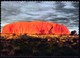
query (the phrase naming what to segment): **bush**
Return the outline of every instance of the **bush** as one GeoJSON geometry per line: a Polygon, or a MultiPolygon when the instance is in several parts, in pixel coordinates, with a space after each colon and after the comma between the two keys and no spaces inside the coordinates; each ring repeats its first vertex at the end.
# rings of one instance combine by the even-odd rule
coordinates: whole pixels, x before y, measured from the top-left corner
{"type": "Polygon", "coordinates": [[[70,36],[64,35],[66,36],[61,36],[57,37],[57,38],[53,36],[52,38],[48,37],[41,38],[33,37],[25,35],[20,35],[22,36],[18,36],[17,38],[10,39],[4,38],[6,37],[1,36],[0,41],[1,43],[0,44],[1,48],[0,46],[1,54],[1,56],[78,56],[79,52],[78,54],[78,48],[79,50],[78,46],[79,42],[77,42],[79,39],[77,35],[77,37],[73,36],[75,37],[68,35],[70,36]]]}

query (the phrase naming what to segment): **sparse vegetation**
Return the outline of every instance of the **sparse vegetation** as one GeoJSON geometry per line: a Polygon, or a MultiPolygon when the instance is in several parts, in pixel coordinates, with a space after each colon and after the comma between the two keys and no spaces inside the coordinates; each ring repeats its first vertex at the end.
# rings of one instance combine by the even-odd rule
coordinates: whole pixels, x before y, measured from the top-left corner
{"type": "Polygon", "coordinates": [[[17,35],[11,35],[8,39],[8,37],[1,36],[0,39],[1,44],[0,42],[1,57],[2,56],[78,56],[79,52],[78,53],[79,45],[79,39],[78,35],[57,35],[59,36],[55,35],[32,35],[34,36],[31,35],[29,36],[25,34],[26,35],[22,35],[15,37],[13,37],[17,35]]]}

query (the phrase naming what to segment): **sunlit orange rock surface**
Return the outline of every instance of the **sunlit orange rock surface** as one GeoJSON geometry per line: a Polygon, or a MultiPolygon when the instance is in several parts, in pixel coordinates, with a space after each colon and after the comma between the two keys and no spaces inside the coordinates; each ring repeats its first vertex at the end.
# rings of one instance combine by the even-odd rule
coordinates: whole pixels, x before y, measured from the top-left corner
{"type": "Polygon", "coordinates": [[[2,30],[2,34],[6,34],[4,33],[8,34],[6,33],[10,34],[8,33],[13,34],[11,33],[20,34],[42,34],[40,35],[47,34],[70,34],[70,32],[66,26],[55,23],[49,22],[37,21],[34,21],[30,22],[16,22],[9,24],[5,25],[2,30]]]}

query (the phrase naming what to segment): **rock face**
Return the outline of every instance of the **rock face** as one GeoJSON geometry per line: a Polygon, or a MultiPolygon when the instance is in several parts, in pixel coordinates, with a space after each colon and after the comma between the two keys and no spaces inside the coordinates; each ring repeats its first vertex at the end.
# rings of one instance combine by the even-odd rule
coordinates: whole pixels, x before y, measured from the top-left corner
{"type": "Polygon", "coordinates": [[[34,21],[30,22],[16,22],[9,24],[5,25],[2,30],[2,33],[9,33],[22,34],[26,34],[24,33],[29,34],[42,34],[40,35],[47,34],[70,34],[70,32],[66,26],[55,23],[47,22],[37,21],[34,21]]]}

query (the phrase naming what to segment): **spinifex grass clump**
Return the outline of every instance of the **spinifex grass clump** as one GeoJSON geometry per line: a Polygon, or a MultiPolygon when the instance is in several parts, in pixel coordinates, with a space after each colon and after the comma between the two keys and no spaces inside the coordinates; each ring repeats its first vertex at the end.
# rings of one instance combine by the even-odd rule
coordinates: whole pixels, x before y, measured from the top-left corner
{"type": "Polygon", "coordinates": [[[7,37],[1,36],[0,39],[0,44],[1,56],[76,56],[80,53],[78,53],[79,45],[78,46],[79,42],[79,38],[76,34],[76,36],[66,35],[61,36],[59,35],[31,35],[29,36],[25,34],[26,35],[20,35],[16,37],[15,36],[17,35],[10,35],[13,37],[9,38],[11,37],[7,37]]]}

